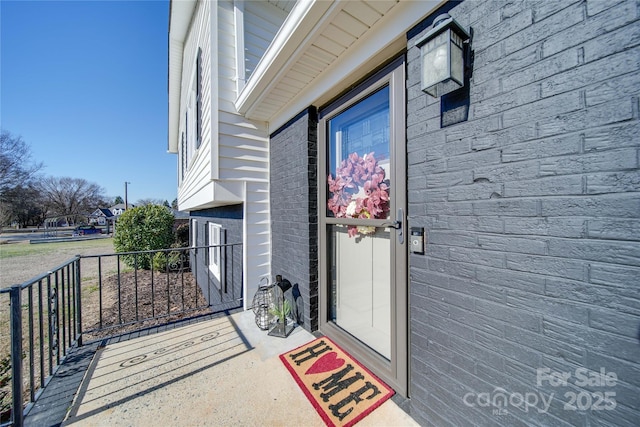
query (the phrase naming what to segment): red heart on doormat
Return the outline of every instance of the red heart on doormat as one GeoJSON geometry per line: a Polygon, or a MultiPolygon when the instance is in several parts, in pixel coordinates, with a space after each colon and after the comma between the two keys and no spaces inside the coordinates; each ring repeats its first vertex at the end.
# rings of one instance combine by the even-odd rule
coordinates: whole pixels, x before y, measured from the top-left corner
{"type": "Polygon", "coordinates": [[[345,359],[338,358],[336,352],[331,352],[324,355],[314,362],[314,363],[305,373],[305,375],[322,373],[334,370],[341,367],[345,363],[345,359]]]}

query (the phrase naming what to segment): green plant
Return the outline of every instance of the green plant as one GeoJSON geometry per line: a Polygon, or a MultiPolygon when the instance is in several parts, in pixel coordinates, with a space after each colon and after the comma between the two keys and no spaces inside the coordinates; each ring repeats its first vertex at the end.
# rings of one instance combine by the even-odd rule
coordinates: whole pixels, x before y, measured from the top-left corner
{"type": "Polygon", "coordinates": [[[177,245],[179,245],[175,247],[188,247],[189,243],[190,228],[188,223],[185,223],[178,226],[175,231],[175,235],[174,240],[177,245]]]}
{"type": "MultiPolygon", "coordinates": [[[[166,271],[167,269],[172,270],[177,270],[183,267],[184,262],[183,257],[181,251],[172,251],[170,252],[158,252],[154,254],[152,263],[153,265],[153,269],[159,271],[166,271]]],[[[172,247],[179,247],[177,243],[173,243],[172,247]]]]}
{"type": "MultiPolygon", "coordinates": [[[[163,206],[150,204],[137,207],[125,211],[117,221],[114,239],[114,249],[118,252],[148,251],[169,248],[173,241],[173,228],[174,218],[170,211],[163,206]]],[[[121,256],[127,265],[149,270],[152,266],[152,254],[131,254],[121,256]]]]}
{"type": "Polygon", "coordinates": [[[271,314],[277,317],[280,323],[284,323],[285,318],[290,314],[291,310],[291,305],[289,300],[285,300],[282,306],[283,307],[274,307],[269,310],[270,314],[271,314]]]}
{"type": "Polygon", "coordinates": [[[86,294],[90,294],[96,292],[100,289],[98,285],[96,284],[91,284],[93,285],[86,286],[83,290],[86,294]]]}

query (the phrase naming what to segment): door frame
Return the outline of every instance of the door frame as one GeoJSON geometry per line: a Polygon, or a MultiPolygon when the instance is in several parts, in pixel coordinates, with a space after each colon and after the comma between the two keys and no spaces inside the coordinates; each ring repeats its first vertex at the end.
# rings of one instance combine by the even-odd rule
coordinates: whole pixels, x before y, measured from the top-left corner
{"type": "MultiPolygon", "coordinates": [[[[406,91],[405,87],[406,59],[403,53],[342,96],[326,106],[319,109],[318,125],[318,210],[319,264],[318,268],[319,288],[319,328],[321,333],[325,334],[363,363],[402,396],[408,397],[409,351],[408,254],[407,243],[409,239],[406,214],[407,206],[406,182],[407,178],[406,137],[406,91]],[[329,287],[327,227],[330,223],[326,221],[327,203],[327,135],[326,128],[327,120],[388,84],[390,89],[390,151],[393,164],[392,189],[391,222],[396,220],[401,221],[404,241],[399,243],[398,232],[392,229],[391,260],[392,279],[391,308],[391,357],[390,361],[377,353],[332,322],[328,321],[329,287]],[[396,218],[399,207],[403,210],[402,218],[396,218]]],[[[349,219],[339,221],[347,223],[349,219]]]]}

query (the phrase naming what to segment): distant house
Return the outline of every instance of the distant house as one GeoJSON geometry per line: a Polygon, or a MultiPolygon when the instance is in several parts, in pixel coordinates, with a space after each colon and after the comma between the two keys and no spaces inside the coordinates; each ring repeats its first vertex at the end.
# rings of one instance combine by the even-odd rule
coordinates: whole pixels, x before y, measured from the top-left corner
{"type": "Polygon", "coordinates": [[[171,212],[175,219],[173,229],[174,227],[174,232],[182,225],[186,224],[189,225],[190,221],[190,217],[188,212],[186,212],[171,208],[168,208],[170,212],[171,212]]]}
{"type": "Polygon", "coordinates": [[[104,208],[100,208],[92,212],[89,221],[90,224],[106,225],[108,220],[113,220],[115,216],[110,209],[104,208]]]}
{"type": "MultiPolygon", "coordinates": [[[[116,218],[123,214],[126,209],[125,204],[121,203],[113,206],[109,208],[111,212],[116,218]]],[[[136,207],[133,204],[130,204],[127,206],[131,208],[136,207]]]]}
{"type": "Polygon", "coordinates": [[[188,221],[189,219],[189,214],[190,213],[171,208],[168,210],[172,213],[176,220],[181,220],[188,221]]]}

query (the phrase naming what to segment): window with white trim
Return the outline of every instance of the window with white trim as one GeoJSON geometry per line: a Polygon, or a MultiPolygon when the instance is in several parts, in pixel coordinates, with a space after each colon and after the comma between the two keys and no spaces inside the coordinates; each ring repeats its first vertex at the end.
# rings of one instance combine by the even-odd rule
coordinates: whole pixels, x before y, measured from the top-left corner
{"type": "Polygon", "coordinates": [[[223,244],[223,232],[222,227],[218,224],[209,222],[208,225],[208,240],[207,244],[209,247],[209,268],[213,275],[219,280],[221,275],[221,249],[219,245],[223,244]]]}

